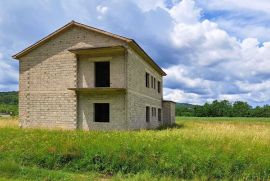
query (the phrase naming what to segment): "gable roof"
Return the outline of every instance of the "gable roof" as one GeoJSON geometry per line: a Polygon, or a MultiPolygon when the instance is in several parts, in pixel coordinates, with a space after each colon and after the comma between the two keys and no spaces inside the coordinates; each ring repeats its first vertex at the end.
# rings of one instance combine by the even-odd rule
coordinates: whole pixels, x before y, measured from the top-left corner
{"type": "Polygon", "coordinates": [[[155,62],[136,42],[135,40],[125,37],[108,32],[103,30],[86,25],[73,21],[71,21],[71,22],[62,27],[45,37],[28,47],[27,48],[12,56],[12,58],[17,59],[27,54],[31,51],[45,43],[59,34],[65,31],[74,26],[79,27],[92,31],[106,35],[120,40],[125,42],[134,50],[141,56],[146,60],[147,60],[150,65],[155,69],[163,76],[167,75],[166,74],[155,62]]]}

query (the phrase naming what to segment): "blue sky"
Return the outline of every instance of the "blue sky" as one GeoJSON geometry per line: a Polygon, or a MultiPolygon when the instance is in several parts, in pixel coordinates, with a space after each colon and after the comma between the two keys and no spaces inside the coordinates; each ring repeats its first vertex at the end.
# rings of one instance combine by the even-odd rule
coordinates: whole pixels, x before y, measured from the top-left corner
{"type": "Polygon", "coordinates": [[[270,104],[270,0],[264,0],[173,0],[69,0],[27,0],[23,1],[13,0],[0,0],[0,91],[18,90],[18,62],[11,59],[12,55],[23,49],[64,25],[73,20],[93,26],[118,34],[135,39],[168,74],[164,80],[164,98],[180,102],[199,104],[216,99],[226,99],[232,101],[240,100],[248,102],[253,105],[270,104]]]}

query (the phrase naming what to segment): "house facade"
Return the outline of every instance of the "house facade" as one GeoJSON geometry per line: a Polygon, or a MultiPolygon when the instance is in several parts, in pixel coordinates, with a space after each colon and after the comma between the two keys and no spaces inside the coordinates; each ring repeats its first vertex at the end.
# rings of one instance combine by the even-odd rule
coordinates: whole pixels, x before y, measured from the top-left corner
{"type": "Polygon", "coordinates": [[[163,101],[163,78],[166,74],[146,53],[134,40],[107,32],[72,21],[66,25],[12,57],[19,60],[19,116],[21,127],[27,127],[95,130],[122,130],[145,129],[155,128],[161,125],[174,123],[175,115],[175,105],[173,102],[163,101]]]}

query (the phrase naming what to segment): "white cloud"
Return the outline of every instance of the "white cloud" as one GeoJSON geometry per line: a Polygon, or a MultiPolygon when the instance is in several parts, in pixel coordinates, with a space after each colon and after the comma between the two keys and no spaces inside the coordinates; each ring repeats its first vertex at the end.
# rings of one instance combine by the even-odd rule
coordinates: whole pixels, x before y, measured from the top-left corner
{"type": "Polygon", "coordinates": [[[242,90],[250,92],[258,92],[270,90],[270,80],[268,80],[263,82],[257,83],[255,83],[251,84],[247,82],[242,82],[238,81],[237,80],[236,85],[238,85],[241,89],[242,90]]]}
{"type": "Polygon", "coordinates": [[[234,9],[237,10],[241,10],[245,9],[248,10],[264,12],[268,14],[270,14],[269,8],[270,10],[270,5],[269,0],[255,0],[257,1],[251,0],[210,0],[197,0],[198,3],[202,3],[203,4],[208,8],[214,10],[230,10],[234,9]]]}
{"type": "Polygon", "coordinates": [[[265,16],[261,14],[257,14],[258,18],[256,16],[256,22],[249,23],[249,22],[244,19],[246,18],[240,19],[242,18],[238,16],[234,17],[226,17],[224,16],[217,19],[214,21],[218,24],[224,29],[232,34],[236,36],[240,39],[244,39],[247,37],[255,37],[261,41],[270,40],[270,28],[266,26],[263,22],[269,22],[269,16],[265,16]]]}
{"type": "Polygon", "coordinates": [[[190,24],[197,23],[197,22],[201,15],[200,16],[201,11],[199,8],[195,7],[195,2],[192,0],[182,0],[181,2],[172,7],[169,11],[170,14],[175,21],[177,23],[181,23],[190,24]]]}
{"type": "Polygon", "coordinates": [[[100,21],[102,19],[105,14],[106,16],[107,10],[108,12],[108,7],[106,6],[98,5],[96,8],[96,9],[99,14],[97,17],[100,21]]]}
{"type": "MultiPolygon", "coordinates": [[[[6,91],[11,90],[17,90],[18,88],[17,81],[18,83],[18,71],[12,66],[5,61],[2,53],[0,51],[0,91],[2,90],[6,91]]],[[[8,59],[7,61],[9,61],[8,59]]]]}
{"type": "Polygon", "coordinates": [[[191,78],[190,75],[192,73],[190,69],[187,66],[177,65],[163,70],[169,74],[165,77],[165,81],[172,81],[172,79],[175,84],[181,84],[181,85],[186,87],[187,88],[202,88],[206,90],[212,83],[211,81],[205,80],[199,77],[191,78]]]}
{"type": "Polygon", "coordinates": [[[166,100],[170,100],[178,102],[182,102],[194,104],[203,104],[202,100],[200,96],[200,95],[193,93],[187,93],[182,90],[166,88],[164,88],[164,99],[166,100]]]}
{"type": "Polygon", "coordinates": [[[107,10],[108,12],[108,7],[100,5],[99,4],[96,8],[97,11],[102,14],[106,14],[107,10]]]}
{"type": "Polygon", "coordinates": [[[222,28],[238,37],[239,39],[243,39],[247,37],[254,37],[262,41],[270,41],[270,31],[269,26],[270,16],[270,4],[269,0],[218,0],[220,1],[214,0],[196,0],[196,4],[203,9],[203,14],[205,14],[207,18],[211,18],[215,22],[219,24],[222,28]]]}
{"type": "Polygon", "coordinates": [[[176,49],[182,49],[183,56],[189,58],[184,63],[188,62],[188,65],[183,65],[184,62],[179,62],[165,70],[168,75],[165,79],[167,86],[173,89],[167,89],[165,97],[179,101],[190,102],[202,102],[215,99],[242,100],[253,102],[270,102],[270,96],[268,96],[270,86],[270,42],[265,42],[261,44],[256,38],[246,38],[241,41],[230,35],[224,30],[219,27],[218,24],[208,20],[201,20],[200,9],[197,8],[192,0],[183,0],[169,11],[175,23],[170,35],[171,41],[173,45],[176,49]],[[190,16],[186,16],[186,13],[177,13],[179,8],[184,12],[190,12],[190,16]],[[184,90],[179,92],[178,88],[184,90]],[[194,99],[190,98],[194,95],[194,99]]]}
{"type": "Polygon", "coordinates": [[[150,11],[150,10],[154,10],[159,7],[160,8],[165,8],[165,4],[164,0],[131,0],[135,2],[134,3],[138,4],[138,5],[144,13],[145,12],[150,11]]]}
{"type": "Polygon", "coordinates": [[[243,101],[246,99],[242,97],[245,96],[246,98],[246,94],[222,94],[218,96],[217,99],[220,100],[227,100],[232,102],[239,101],[243,101]]]}
{"type": "Polygon", "coordinates": [[[237,53],[233,50],[236,49],[238,45],[236,39],[228,35],[227,32],[219,28],[217,24],[208,20],[200,21],[200,10],[195,5],[194,1],[190,0],[184,0],[176,5],[170,10],[169,10],[172,17],[176,22],[172,31],[170,35],[172,42],[177,48],[188,48],[194,50],[189,57],[190,61],[193,59],[202,65],[207,65],[215,63],[218,61],[230,59],[237,53]],[[189,13],[189,16],[185,15],[189,13]],[[177,13],[182,12],[184,13],[177,13]]]}

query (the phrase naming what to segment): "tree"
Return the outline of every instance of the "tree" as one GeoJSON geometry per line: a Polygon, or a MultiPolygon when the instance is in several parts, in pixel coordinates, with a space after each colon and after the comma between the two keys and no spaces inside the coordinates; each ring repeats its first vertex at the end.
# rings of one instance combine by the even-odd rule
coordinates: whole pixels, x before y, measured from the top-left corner
{"type": "Polygon", "coordinates": [[[250,117],[251,115],[251,110],[252,108],[248,103],[240,101],[236,101],[235,103],[234,101],[232,112],[233,112],[233,116],[236,117],[250,117]]]}

